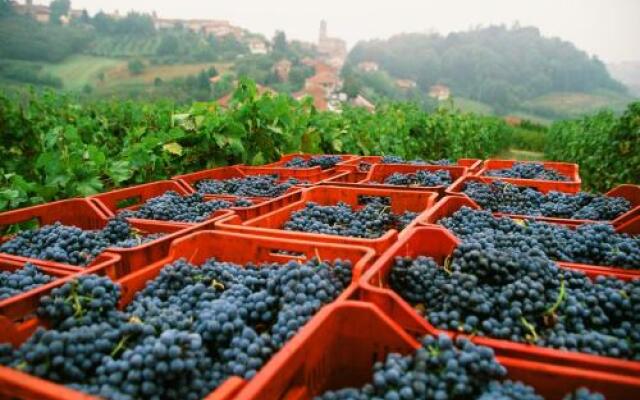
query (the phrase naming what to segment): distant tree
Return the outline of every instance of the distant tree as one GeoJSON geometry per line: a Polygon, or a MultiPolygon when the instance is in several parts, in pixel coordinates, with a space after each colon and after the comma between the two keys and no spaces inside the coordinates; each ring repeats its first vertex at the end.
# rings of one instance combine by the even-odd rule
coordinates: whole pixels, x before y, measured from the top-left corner
{"type": "Polygon", "coordinates": [[[288,50],[288,47],[285,32],[283,31],[277,31],[273,39],[273,52],[282,55],[286,54],[288,50]]]}
{"type": "Polygon", "coordinates": [[[105,78],[105,74],[104,71],[102,71],[98,73],[98,79],[101,83],[104,82],[105,78]]]}
{"type": "Polygon", "coordinates": [[[154,82],[154,86],[161,86],[163,84],[163,80],[159,77],[155,77],[154,82]]]}
{"type": "Polygon", "coordinates": [[[72,54],[82,51],[93,38],[93,33],[86,30],[72,27],[64,27],[52,24],[42,24],[30,18],[21,16],[5,17],[0,24],[0,60],[9,59],[19,59],[24,60],[57,62],[72,54]]]}
{"type": "MultiPolygon", "coordinates": [[[[455,96],[466,97],[485,102],[502,110],[519,105],[523,101],[549,93],[565,91],[574,92],[591,92],[603,89],[624,92],[623,86],[612,78],[601,61],[576,48],[572,43],[555,38],[545,38],[537,28],[515,24],[511,27],[501,26],[478,27],[464,32],[455,32],[444,36],[436,34],[403,34],[394,36],[386,40],[374,40],[357,43],[348,55],[346,65],[355,66],[362,61],[374,61],[395,79],[402,78],[415,80],[423,94],[434,84],[443,84],[449,86],[455,96]]],[[[362,74],[362,83],[379,93],[390,88],[379,76],[372,81],[368,74],[362,74]]]]}
{"type": "Polygon", "coordinates": [[[208,68],[207,72],[207,76],[210,78],[218,76],[218,72],[214,65],[208,68]]]}
{"type": "Polygon", "coordinates": [[[130,60],[128,63],[128,68],[129,72],[133,75],[138,75],[144,72],[145,68],[144,64],[141,60],[137,59],[133,59],[135,60],[130,60]]]}
{"type": "Polygon", "coordinates": [[[91,18],[88,13],[86,9],[83,9],[79,18],[79,21],[84,24],[90,24],[91,22],[91,18]]]}
{"type": "Polygon", "coordinates": [[[120,34],[130,34],[142,36],[150,35],[155,32],[155,27],[151,16],[135,12],[129,12],[125,17],[117,21],[116,32],[120,34]]]}
{"type": "Polygon", "coordinates": [[[93,87],[89,84],[88,83],[84,85],[82,89],[83,93],[87,94],[91,94],[93,91],[93,87]]]}
{"type": "Polygon", "coordinates": [[[197,82],[196,86],[200,89],[206,89],[210,88],[210,84],[209,79],[210,79],[206,70],[202,70],[197,76],[197,82]]]}
{"type": "Polygon", "coordinates": [[[8,16],[13,14],[13,8],[11,3],[10,0],[0,0],[0,17],[8,16]]]}
{"type": "Polygon", "coordinates": [[[174,55],[178,52],[179,46],[179,41],[176,36],[171,34],[163,35],[163,36],[159,45],[155,53],[160,56],[169,55],[174,55]]]}
{"type": "Polygon", "coordinates": [[[102,11],[100,11],[92,18],[91,23],[98,32],[103,33],[114,33],[115,27],[115,20],[102,11]]]}
{"type": "Polygon", "coordinates": [[[69,0],[53,0],[50,4],[50,22],[54,24],[61,24],[60,18],[63,16],[67,16],[69,12],[71,4],[69,0]]]}
{"type": "Polygon", "coordinates": [[[314,75],[314,68],[300,63],[294,63],[291,68],[288,79],[291,86],[292,90],[296,91],[302,89],[304,86],[306,79],[314,75]]]}
{"type": "Polygon", "coordinates": [[[358,78],[356,74],[350,74],[344,77],[342,91],[350,98],[354,98],[358,96],[362,90],[362,82],[358,78]]]}

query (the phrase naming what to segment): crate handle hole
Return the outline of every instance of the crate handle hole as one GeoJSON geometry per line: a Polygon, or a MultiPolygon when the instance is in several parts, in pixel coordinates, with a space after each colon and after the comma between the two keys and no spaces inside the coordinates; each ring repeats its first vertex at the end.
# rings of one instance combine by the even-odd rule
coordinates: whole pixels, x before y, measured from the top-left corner
{"type": "Polygon", "coordinates": [[[23,231],[29,230],[33,230],[37,229],[41,226],[41,222],[39,217],[32,217],[32,218],[11,224],[7,224],[0,227],[0,240],[6,237],[10,237],[23,231]]]}
{"type": "Polygon", "coordinates": [[[132,196],[118,201],[116,204],[116,209],[120,209],[128,207],[139,204],[142,200],[141,196],[139,195],[135,195],[137,196],[132,196]]]}

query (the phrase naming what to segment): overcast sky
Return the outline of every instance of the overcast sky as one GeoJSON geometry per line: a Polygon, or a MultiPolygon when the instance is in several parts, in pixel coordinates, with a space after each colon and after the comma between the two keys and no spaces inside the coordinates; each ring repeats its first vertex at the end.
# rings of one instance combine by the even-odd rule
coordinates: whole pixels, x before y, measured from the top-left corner
{"type": "MultiPolygon", "coordinates": [[[[435,31],[446,34],[452,31],[465,30],[472,26],[505,23],[510,25],[516,20],[522,25],[538,26],[545,36],[556,36],[573,42],[580,48],[598,56],[606,62],[614,62],[640,59],[640,0],[413,0],[225,0],[71,0],[73,8],[87,8],[91,14],[101,9],[108,11],[117,9],[122,13],[133,9],[139,11],[155,11],[162,17],[227,19],[235,24],[271,37],[276,29],[283,29],[289,38],[316,40],[320,18],[328,21],[329,35],[344,38],[351,47],[360,39],[384,38],[397,33],[435,31]]],[[[35,3],[48,3],[47,0],[36,0],[35,3]]]]}

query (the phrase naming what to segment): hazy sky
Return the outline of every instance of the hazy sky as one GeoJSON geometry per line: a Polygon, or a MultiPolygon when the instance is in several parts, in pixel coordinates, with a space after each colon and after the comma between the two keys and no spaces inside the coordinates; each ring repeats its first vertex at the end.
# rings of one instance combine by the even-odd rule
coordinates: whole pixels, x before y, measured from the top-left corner
{"type": "MultiPolygon", "coordinates": [[[[556,36],[574,42],[578,47],[608,62],[640,59],[640,0],[397,0],[378,1],[374,0],[208,0],[71,0],[74,8],[86,8],[92,13],[102,10],[118,10],[122,13],[132,9],[140,11],[156,11],[162,17],[227,19],[235,24],[271,37],[276,29],[284,29],[288,37],[306,40],[315,40],[320,19],[325,18],[328,22],[329,34],[341,37],[351,46],[361,39],[382,38],[401,32],[421,32],[434,30],[443,33],[467,29],[472,26],[505,23],[509,25],[516,21],[523,25],[533,25],[539,27],[545,36],[556,36]]],[[[48,3],[47,0],[36,0],[35,3],[48,3]]]]}

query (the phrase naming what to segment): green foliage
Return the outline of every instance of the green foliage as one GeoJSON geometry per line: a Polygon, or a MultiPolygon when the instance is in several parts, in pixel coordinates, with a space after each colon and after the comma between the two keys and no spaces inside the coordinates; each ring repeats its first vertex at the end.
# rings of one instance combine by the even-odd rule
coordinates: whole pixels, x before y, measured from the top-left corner
{"type": "Polygon", "coordinates": [[[50,23],[55,24],[61,24],[61,17],[68,15],[71,5],[70,0],[53,0],[50,4],[50,23]]]}
{"type": "Polygon", "coordinates": [[[85,29],[74,27],[66,27],[50,24],[42,24],[29,17],[15,15],[3,17],[0,21],[0,59],[15,59],[24,60],[57,62],[72,54],[76,53],[84,49],[93,38],[93,34],[85,29]]]}
{"type": "Polygon", "coordinates": [[[358,43],[349,54],[348,64],[354,66],[363,61],[375,61],[393,76],[416,80],[422,91],[439,82],[450,86],[454,95],[488,103],[499,112],[505,112],[522,100],[529,99],[551,92],[592,92],[601,88],[622,93],[625,89],[621,84],[611,78],[601,61],[576,48],[573,44],[554,38],[544,38],[537,28],[516,26],[509,28],[502,26],[492,26],[443,36],[436,34],[404,34],[394,36],[387,40],[375,40],[358,43]]]}
{"type": "Polygon", "coordinates": [[[42,66],[23,62],[0,61],[0,76],[4,79],[30,84],[49,86],[59,88],[63,86],[61,79],[49,74],[42,72],[42,66]]]}
{"type": "Polygon", "coordinates": [[[13,14],[13,9],[10,0],[0,0],[0,18],[7,16],[9,16],[13,14]]]}
{"type": "Polygon", "coordinates": [[[516,149],[537,152],[543,152],[545,149],[547,135],[545,130],[527,129],[521,124],[520,126],[513,129],[511,140],[511,147],[516,149]]]}
{"type": "MultiPolygon", "coordinates": [[[[151,58],[153,62],[160,64],[168,64],[232,60],[240,55],[249,53],[247,46],[237,40],[234,36],[230,35],[220,38],[213,36],[206,37],[200,34],[175,28],[177,29],[163,29],[143,35],[132,33],[105,33],[98,36],[87,49],[87,53],[104,57],[146,57],[151,58]]],[[[93,25],[100,22],[100,18],[97,14],[93,21],[93,25]]]]}
{"type": "Polygon", "coordinates": [[[138,75],[145,71],[145,65],[142,61],[138,59],[133,59],[135,60],[130,60],[127,65],[129,72],[134,75],[138,75]]]}
{"type": "Polygon", "coordinates": [[[475,157],[488,157],[509,144],[509,127],[499,119],[468,114],[457,114],[443,109],[430,115],[414,104],[382,104],[375,113],[350,107],[341,114],[317,111],[310,101],[298,102],[286,94],[258,96],[255,83],[241,79],[227,109],[221,109],[216,103],[195,103],[186,109],[178,109],[170,102],[101,101],[79,102],[74,98],[56,95],[51,92],[0,94],[0,131],[4,132],[0,148],[0,209],[20,207],[39,202],[99,192],[117,187],[167,178],[177,174],[220,165],[243,163],[258,165],[276,160],[283,154],[298,151],[317,153],[396,154],[406,157],[444,158],[475,157]]]}
{"type": "Polygon", "coordinates": [[[283,31],[276,31],[276,34],[274,35],[273,44],[273,52],[277,53],[280,55],[286,55],[288,52],[288,47],[285,32],[283,31]]]}
{"type": "Polygon", "coordinates": [[[154,24],[150,15],[133,12],[129,12],[124,18],[116,19],[102,12],[99,12],[91,19],[90,24],[94,27],[96,31],[102,34],[148,36],[154,34],[155,30],[154,24]]]}
{"type": "Polygon", "coordinates": [[[605,191],[618,184],[625,183],[639,183],[640,175],[640,101],[628,106],[627,110],[619,117],[608,111],[604,111],[592,116],[588,116],[578,120],[558,122],[552,125],[547,136],[546,154],[548,158],[572,162],[578,162],[580,166],[580,173],[589,188],[601,191],[605,191]]]}
{"type": "Polygon", "coordinates": [[[156,51],[157,55],[162,56],[170,55],[174,54],[178,51],[179,47],[179,42],[178,38],[174,35],[168,34],[170,35],[164,35],[156,51]]]}

